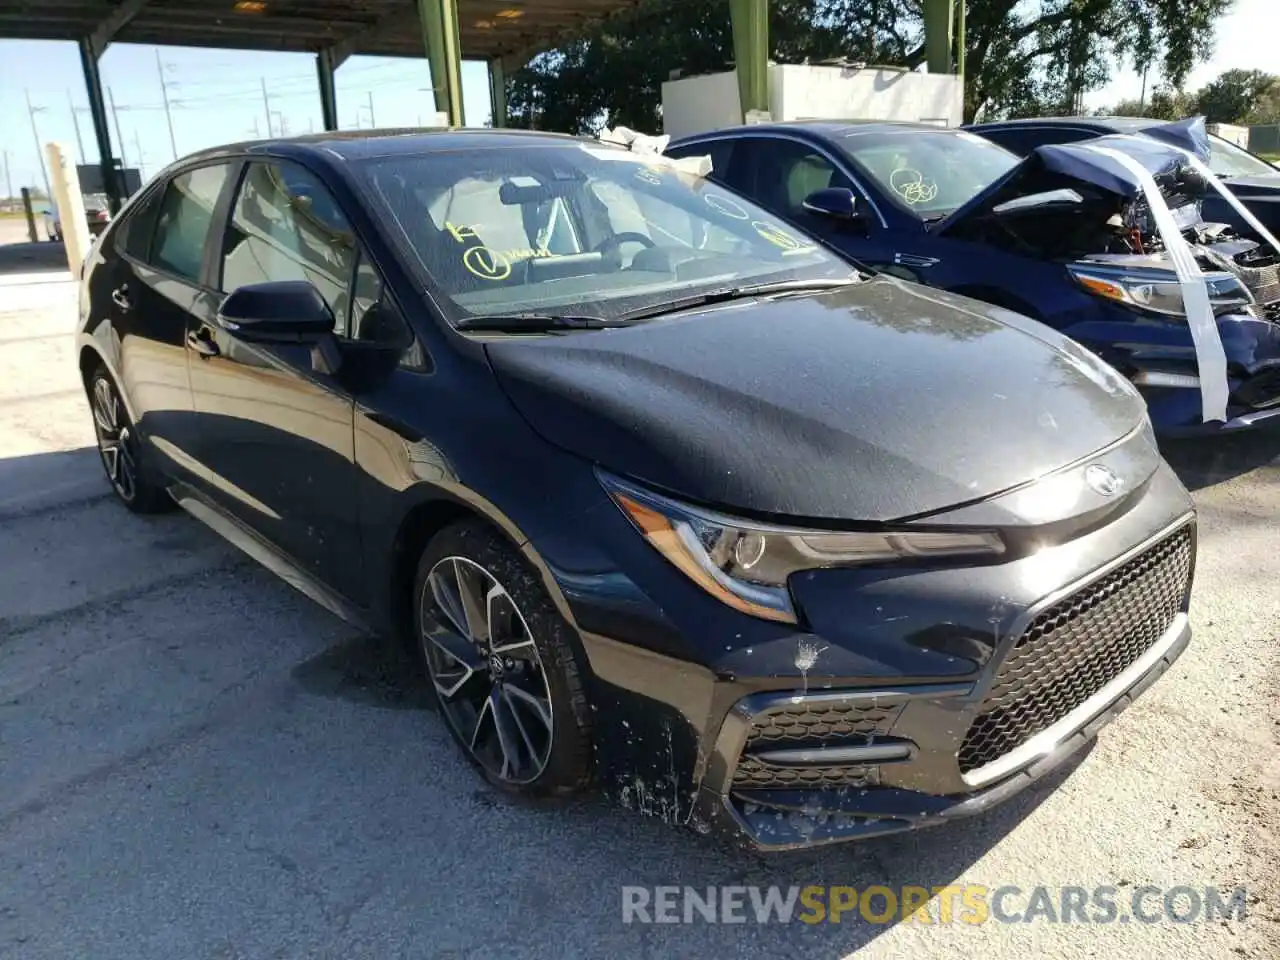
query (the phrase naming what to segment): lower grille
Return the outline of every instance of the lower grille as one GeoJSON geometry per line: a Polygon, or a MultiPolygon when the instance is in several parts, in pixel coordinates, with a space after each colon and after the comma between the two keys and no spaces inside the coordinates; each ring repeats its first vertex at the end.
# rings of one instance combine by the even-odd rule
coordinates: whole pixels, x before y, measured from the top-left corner
{"type": "Polygon", "coordinates": [[[878,768],[871,766],[838,766],[820,767],[798,766],[776,766],[765,763],[754,757],[747,755],[742,757],[735,772],[733,784],[736,789],[790,789],[875,786],[879,783],[878,768]]]}
{"type": "Polygon", "coordinates": [[[1243,382],[1235,391],[1232,398],[1234,402],[1253,409],[1266,409],[1280,404],[1280,368],[1261,372],[1243,382]]]}
{"type": "Polygon", "coordinates": [[[994,683],[957,755],[962,773],[968,773],[1002,757],[1071,712],[1141,657],[1165,632],[1186,603],[1192,570],[1193,532],[1189,524],[1105,576],[1042,612],[1026,629],[1000,667],[994,683]]]}
{"type": "Polygon", "coordinates": [[[902,705],[887,706],[824,702],[799,695],[754,715],[745,746],[734,773],[733,787],[744,789],[788,789],[872,786],[876,781],[876,768],[864,765],[822,766],[773,764],[752,755],[752,750],[760,750],[867,744],[888,734],[902,710],[902,705]]]}
{"type": "Polygon", "coordinates": [[[810,745],[824,741],[867,738],[886,734],[901,711],[901,706],[891,706],[817,703],[800,696],[790,702],[770,708],[753,717],[753,725],[747,741],[747,748],[767,745],[775,748],[781,741],[793,741],[795,745],[810,745]]]}

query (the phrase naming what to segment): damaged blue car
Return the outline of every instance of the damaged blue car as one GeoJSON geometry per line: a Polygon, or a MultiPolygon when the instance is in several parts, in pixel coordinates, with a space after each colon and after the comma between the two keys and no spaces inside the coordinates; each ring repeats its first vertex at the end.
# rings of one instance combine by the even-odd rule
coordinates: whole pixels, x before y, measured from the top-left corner
{"type": "Polygon", "coordinates": [[[1022,159],[974,133],[922,125],[873,122],[801,122],[726,129],[677,140],[666,151],[674,157],[710,155],[716,180],[791,222],[829,247],[874,270],[995,304],[1044,323],[1085,345],[1131,379],[1143,394],[1156,429],[1165,435],[1244,429],[1280,418],[1280,253],[1204,216],[1204,202],[1223,197],[1188,153],[1207,159],[1203,142],[1190,125],[1167,143],[1155,138],[1115,135],[1080,144],[1039,146],[1022,159]],[[1188,277],[1178,275],[1168,237],[1184,240],[1208,301],[1200,322],[1191,323],[1184,300],[1188,277]],[[1156,222],[1156,212],[1170,215],[1163,231],[1156,222]]]}

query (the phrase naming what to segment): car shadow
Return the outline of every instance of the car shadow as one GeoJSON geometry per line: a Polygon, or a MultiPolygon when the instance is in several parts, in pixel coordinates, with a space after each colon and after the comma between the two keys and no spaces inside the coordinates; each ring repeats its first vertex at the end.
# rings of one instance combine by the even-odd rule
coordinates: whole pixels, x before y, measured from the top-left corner
{"type": "Polygon", "coordinates": [[[1196,438],[1167,439],[1160,441],[1161,453],[1188,489],[1194,491],[1218,484],[1274,463],[1280,459],[1280,428],[1264,428],[1244,433],[1196,438]]]}

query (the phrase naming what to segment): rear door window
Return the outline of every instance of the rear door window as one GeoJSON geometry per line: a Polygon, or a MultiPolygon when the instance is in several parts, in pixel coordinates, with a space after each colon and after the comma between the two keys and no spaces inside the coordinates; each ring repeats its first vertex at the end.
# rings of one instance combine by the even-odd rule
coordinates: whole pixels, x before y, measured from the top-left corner
{"type": "Polygon", "coordinates": [[[218,199],[228,176],[229,165],[223,163],[189,170],[176,176],[166,187],[160,202],[149,260],[151,264],[192,282],[199,282],[204,258],[205,246],[218,199]]]}

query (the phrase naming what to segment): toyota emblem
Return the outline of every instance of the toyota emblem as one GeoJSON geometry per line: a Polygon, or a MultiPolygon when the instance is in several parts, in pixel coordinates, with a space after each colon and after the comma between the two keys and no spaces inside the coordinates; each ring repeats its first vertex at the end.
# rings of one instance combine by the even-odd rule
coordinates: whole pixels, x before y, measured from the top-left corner
{"type": "Polygon", "coordinates": [[[1094,464],[1087,467],[1084,474],[1085,482],[1093,491],[1102,496],[1112,496],[1119,492],[1123,485],[1122,479],[1110,468],[1101,464],[1094,464]]]}

